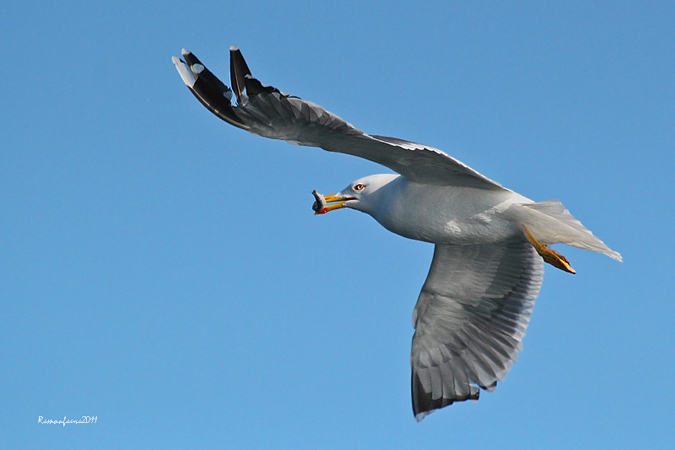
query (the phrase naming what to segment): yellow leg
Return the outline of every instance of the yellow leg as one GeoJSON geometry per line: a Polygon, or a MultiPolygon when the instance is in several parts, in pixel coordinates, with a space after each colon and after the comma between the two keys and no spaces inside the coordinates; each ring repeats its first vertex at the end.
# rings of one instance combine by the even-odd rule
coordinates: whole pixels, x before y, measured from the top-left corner
{"type": "Polygon", "coordinates": [[[570,265],[566,257],[555,251],[549,248],[544,244],[538,242],[526,227],[522,225],[525,235],[530,243],[532,244],[538,253],[544,260],[546,262],[561,270],[574,274],[577,273],[570,265]]]}

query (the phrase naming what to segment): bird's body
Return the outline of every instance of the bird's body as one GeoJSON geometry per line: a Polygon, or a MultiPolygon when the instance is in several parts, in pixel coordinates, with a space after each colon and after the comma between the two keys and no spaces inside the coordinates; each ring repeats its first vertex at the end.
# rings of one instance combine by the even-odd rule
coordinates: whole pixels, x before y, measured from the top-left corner
{"type": "Polygon", "coordinates": [[[231,89],[222,83],[189,51],[183,50],[184,61],[176,57],[173,61],[187,87],[211,112],[232,125],[262,136],[360,157],[382,164],[399,174],[372,175],[355,181],[339,193],[324,197],[316,193],[315,212],[319,214],[345,207],[368,213],[389,231],[408,238],[435,244],[434,258],[413,314],[414,334],[411,353],[413,410],[418,421],[434,410],[459,401],[478,398],[479,388],[491,390],[504,378],[517,357],[543,277],[543,261],[574,274],[565,257],[547,247],[551,244],[561,243],[605,254],[617,260],[622,258],[590,232],[556,200],[535,202],[504,187],[437,149],[399,139],[367,134],[319,106],[262,84],[252,76],[239,50],[233,47],[230,53],[231,89]],[[229,101],[234,97],[238,100],[235,107],[229,101]]]}
{"type": "Polygon", "coordinates": [[[385,228],[392,232],[411,239],[433,243],[462,245],[480,241],[488,243],[500,241],[523,233],[518,225],[506,219],[503,214],[514,203],[527,203],[532,202],[518,194],[507,190],[481,190],[471,187],[452,187],[436,185],[426,185],[410,181],[399,175],[389,175],[383,174],[358,180],[354,183],[366,183],[377,180],[386,180],[386,184],[382,185],[367,205],[355,205],[353,208],[368,213],[385,228]],[[476,199],[479,201],[467,201],[467,199],[476,199]]]}

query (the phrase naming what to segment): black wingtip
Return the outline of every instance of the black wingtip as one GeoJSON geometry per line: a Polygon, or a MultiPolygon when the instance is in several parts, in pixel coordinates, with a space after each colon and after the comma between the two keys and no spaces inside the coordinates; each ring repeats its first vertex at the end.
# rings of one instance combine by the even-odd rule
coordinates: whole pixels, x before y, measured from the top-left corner
{"type": "Polygon", "coordinates": [[[477,401],[480,396],[480,389],[473,385],[469,385],[469,391],[466,395],[456,396],[452,399],[442,395],[438,398],[433,400],[431,392],[426,392],[418,375],[413,370],[411,383],[412,385],[412,402],[413,414],[418,422],[428,415],[438,409],[451,405],[456,402],[460,402],[470,400],[477,401]]]}
{"type": "Polygon", "coordinates": [[[246,87],[246,75],[250,76],[251,73],[241,52],[236,46],[230,46],[230,71],[232,90],[233,90],[238,102],[241,103],[242,95],[246,87]]]}
{"type": "Polygon", "coordinates": [[[193,66],[195,64],[202,64],[200,60],[193,54],[188,50],[184,48],[185,49],[182,49],[181,53],[184,59],[189,66],[193,66]]]}
{"type": "Polygon", "coordinates": [[[233,125],[245,129],[249,129],[236,114],[231,102],[232,94],[232,90],[228,87],[220,80],[193,54],[189,50],[183,49],[181,53],[185,61],[185,64],[178,58],[173,57],[173,61],[187,86],[199,101],[208,109],[213,113],[222,119],[233,125]]]}

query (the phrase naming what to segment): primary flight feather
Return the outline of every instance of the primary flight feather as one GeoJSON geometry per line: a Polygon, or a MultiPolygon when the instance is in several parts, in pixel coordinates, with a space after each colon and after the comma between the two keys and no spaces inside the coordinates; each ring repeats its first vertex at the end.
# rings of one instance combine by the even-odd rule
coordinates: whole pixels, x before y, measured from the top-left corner
{"type": "Polygon", "coordinates": [[[173,61],[184,83],[204,106],[231,125],[262,136],[365,158],[393,170],[398,174],[373,175],[354,181],[339,193],[323,197],[316,193],[315,212],[319,214],[346,207],[367,213],[387,229],[402,236],[435,244],[433,260],[413,313],[414,333],[411,352],[413,413],[418,421],[435,410],[459,401],[478,398],[480,389],[493,390],[498,382],[504,379],[517,357],[543,277],[543,261],[574,274],[567,258],[547,246],[560,243],[605,254],[621,262],[621,257],[590,232],[557,200],[535,202],[498,184],[438,149],[400,139],[366,134],[320,106],[262,84],[253,77],[240,51],[232,46],[230,52],[231,89],[217,78],[190,52],[184,49],[181,58],[174,57],[173,61]]]}

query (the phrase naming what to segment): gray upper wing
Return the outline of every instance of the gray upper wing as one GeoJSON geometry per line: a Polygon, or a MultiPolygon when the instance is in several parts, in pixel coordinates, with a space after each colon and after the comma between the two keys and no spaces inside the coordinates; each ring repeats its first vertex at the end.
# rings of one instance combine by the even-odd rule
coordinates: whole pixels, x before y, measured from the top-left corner
{"type": "Polygon", "coordinates": [[[300,145],[320,147],[326,150],[353,155],[381,164],[413,181],[429,184],[467,186],[485,189],[505,189],[498,184],[438,149],[394,138],[368,135],[320,106],[283,93],[275,88],[263,85],[252,76],[239,50],[233,47],[230,52],[232,90],[216,77],[189,51],[183,50],[184,61],[175,57],[173,61],[185,83],[200,102],[216,115],[232,125],[265,137],[284,140],[300,145]],[[233,95],[237,100],[237,106],[231,105],[233,95]]]}
{"type": "Polygon", "coordinates": [[[413,316],[413,323],[416,329],[412,343],[411,361],[412,371],[412,398],[415,417],[420,420],[428,413],[458,401],[478,398],[480,388],[491,390],[504,378],[517,357],[543,277],[543,262],[531,245],[523,239],[515,238],[505,242],[477,245],[436,245],[430,272],[420,294],[413,316]]]}

